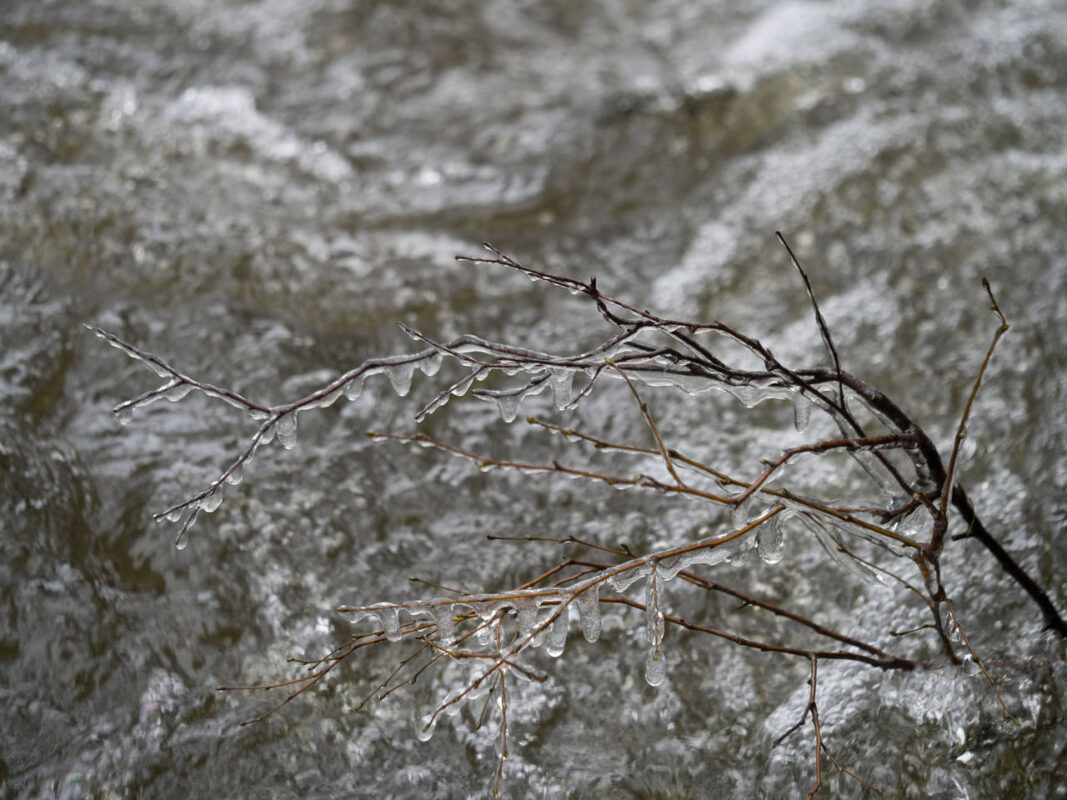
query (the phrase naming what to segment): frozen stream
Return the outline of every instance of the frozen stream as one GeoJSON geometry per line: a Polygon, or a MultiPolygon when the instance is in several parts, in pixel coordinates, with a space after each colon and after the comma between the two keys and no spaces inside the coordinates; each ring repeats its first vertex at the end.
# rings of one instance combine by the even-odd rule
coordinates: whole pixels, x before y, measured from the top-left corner
{"type": "MultiPolygon", "coordinates": [[[[1062,2],[396,2],[345,0],[6,0],[0,7],[0,796],[13,798],[488,797],[496,767],[495,736],[449,719],[423,744],[414,727],[459,674],[448,670],[360,710],[355,707],[404,652],[369,652],[262,724],[241,727],[270,697],[215,693],[216,685],[285,679],[288,658],[323,654],[352,631],[336,607],[440,595],[409,576],[473,592],[514,588],[573,552],[547,542],[487,542],[485,535],[584,537],[641,551],[699,537],[730,522],[695,504],[553,477],[489,471],[443,454],[366,438],[365,431],[424,432],[478,453],[550,463],[575,451],[522,421],[529,414],[613,439],[650,443],[635,402],[617,380],[573,412],[557,413],[547,392],[526,402],[511,425],[489,404],[464,396],[417,426],[414,414],[456,374],[416,375],[409,395],[399,398],[385,375],[369,379],[360,398],[301,416],[296,448],[264,448],[219,509],[197,521],[183,550],[152,514],[204,488],[242,448],[257,425],[232,407],[196,396],[143,408],[123,427],[110,408],[156,385],[150,372],[88,334],[82,322],[101,326],[201,378],[271,404],[293,399],[370,357],[415,351],[398,321],[443,340],[463,333],[568,354],[596,345],[607,329],[588,303],[499,269],[454,261],[487,239],[533,266],[597,282],[604,292],[673,317],[722,320],[764,340],[780,359],[820,367],[826,360],[805,294],[773,232],[785,231],[810,273],[845,366],[904,406],[945,452],[996,323],[980,281],[988,277],[1012,326],[993,360],[971,422],[961,477],[988,528],[1067,610],[1067,9],[1062,2]]],[[[772,751],[808,700],[806,662],[670,629],[663,641],[667,678],[656,688],[645,683],[645,618],[605,607],[599,641],[586,643],[575,618],[563,657],[535,659],[551,680],[516,684],[508,700],[512,742],[500,790],[509,797],[804,797],[814,781],[810,725],[772,751]]],[[[1067,798],[1064,646],[1032,604],[972,542],[950,542],[944,561],[947,588],[1020,727],[1007,723],[986,681],[949,669],[890,674],[852,663],[819,665],[819,707],[825,739],[841,763],[895,798],[1067,798]]],[[[781,562],[707,565],[702,575],[807,611],[823,623],[924,659],[939,657],[934,637],[887,635],[924,620],[905,590],[841,571],[800,528],[787,534],[781,562]]],[[[775,400],[749,411],[727,396],[644,390],[669,445],[750,476],[796,436],[788,404],[775,400]]],[[[668,609],[751,635],[788,640],[793,630],[725,597],[694,595],[671,583],[668,609]]],[[[782,479],[852,492],[860,479],[808,458],[782,479]]],[[[824,762],[827,796],[874,796],[824,762]]]]}

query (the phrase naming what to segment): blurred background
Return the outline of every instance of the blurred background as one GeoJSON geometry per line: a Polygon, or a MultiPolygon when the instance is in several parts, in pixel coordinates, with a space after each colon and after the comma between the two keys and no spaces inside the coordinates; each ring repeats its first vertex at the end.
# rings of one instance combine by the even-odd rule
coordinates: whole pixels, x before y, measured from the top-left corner
{"type": "MultiPolygon", "coordinates": [[[[414,413],[448,378],[416,376],[411,396],[398,399],[384,377],[369,381],[362,399],[303,416],[297,449],[265,449],[217,513],[199,520],[184,551],[150,515],[206,486],[255,427],[237,410],[199,397],[148,407],[122,428],[109,409],[157,384],[149,372],[92,337],[80,323],[93,322],[201,377],[271,403],[294,398],[368,357],[415,350],[397,321],[441,339],[464,332],[568,354],[598,342],[606,330],[594,311],[570,297],[495,269],[455,262],[487,239],[532,266],[597,281],[602,291],[677,318],[718,319],[764,339],[780,358],[818,366],[824,357],[803,289],[773,234],[783,230],[809,271],[846,367],[894,397],[946,449],[996,323],[979,281],[988,276],[1011,323],[975,410],[962,477],[988,527],[1065,609],[1067,596],[1067,10],[1061,2],[491,2],[8,0],[0,5],[0,788],[3,797],[487,797],[496,763],[494,736],[445,722],[427,744],[414,738],[414,723],[449,686],[429,680],[358,712],[355,707],[402,651],[368,655],[264,723],[240,729],[269,699],[216,694],[214,686],[289,678],[285,658],[324,653],[350,631],[336,606],[434,595],[409,575],[474,591],[510,588],[560,559],[557,545],[486,543],[485,534],[576,536],[646,548],[699,536],[722,521],[702,507],[547,478],[479,472],[453,458],[366,440],[364,430],[415,431],[414,413]]],[[[809,728],[771,752],[770,743],[799,717],[807,696],[807,664],[668,631],[668,681],[655,690],[644,683],[643,619],[613,612],[596,646],[573,633],[547,684],[515,687],[505,797],[783,797],[806,793],[814,780],[809,728]]],[[[827,742],[843,764],[895,797],[1067,798],[1064,644],[1042,631],[1040,613],[973,544],[953,542],[944,560],[948,591],[1022,727],[1008,725],[983,679],[946,671],[894,676],[845,664],[820,668],[820,710],[827,742]]],[[[781,564],[716,565],[708,574],[883,644],[935,658],[933,640],[894,641],[884,630],[923,621],[903,592],[840,573],[798,529],[781,564]]],[[[747,411],[727,395],[647,394],[670,444],[752,476],[792,428],[784,403],[747,411]]],[[[480,453],[552,461],[567,446],[468,397],[433,415],[420,429],[480,453]]],[[[633,400],[611,386],[576,412],[558,415],[542,397],[521,410],[605,436],[645,442],[633,400]]],[[[672,589],[669,606],[721,626],[784,639],[793,634],[737,605],[672,589]]],[[[827,765],[828,795],[862,796],[827,765]]]]}

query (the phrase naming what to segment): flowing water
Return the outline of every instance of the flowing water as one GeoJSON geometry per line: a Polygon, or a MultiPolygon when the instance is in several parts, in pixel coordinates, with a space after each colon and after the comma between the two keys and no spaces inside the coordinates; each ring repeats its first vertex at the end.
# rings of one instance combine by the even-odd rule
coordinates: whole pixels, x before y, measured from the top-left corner
{"type": "MultiPolygon", "coordinates": [[[[428,678],[360,711],[356,706],[402,650],[370,654],[261,724],[242,727],[270,698],[214,692],[217,685],[287,678],[286,657],[323,653],[351,630],[336,606],[438,595],[409,575],[475,592],[519,585],[562,557],[557,544],[486,542],[485,535],[581,536],[643,549],[698,536],[717,520],[699,506],[545,477],[480,471],[454,458],[367,439],[363,431],[424,431],[474,451],[544,461],[568,456],[567,444],[465,397],[416,426],[413,415],[448,379],[417,374],[410,396],[397,397],[385,376],[369,379],[361,398],[302,416],[297,447],[263,449],[219,510],[198,520],[183,551],[150,515],[202,489],[240,449],[257,424],[230,406],[196,396],[143,408],[123,427],[109,409],[156,385],[152,374],[87,333],[82,322],[99,325],[205,379],[270,403],[294,398],[368,357],[414,350],[397,321],[443,339],[464,331],[551,351],[577,352],[605,334],[595,308],[499,269],[454,261],[488,239],[531,265],[583,278],[595,274],[603,291],[675,317],[717,318],[764,338],[780,358],[818,365],[824,357],[806,298],[773,234],[783,230],[808,268],[845,365],[895,398],[946,448],[996,323],[979,281],[988,276],[1013,327],[993,361],[971,422],[963,478],[993,534],[1067,608],[1067,11],[1061,2],[477,2],[8,0],[0,9],[0,794],[12,797],[481,797],[491,793],[496,738],[448,720],[423,744],[413,724],[448,687],[428,678]]],[[[644,682],[644,619],[611,611],[596,645],[572,635],[547,684],[516,684],[509,702],[511,745],[500,790],[514,797],[777,797],[805,795],[814,780],[810,726],[773,750],[770,743],[800,718],[808,693],[806,663],[668,630],[666,680],[655,689],[644,682]]],[[[1067,797],[1064,643],[1042,630],[1040,614],[975,546],[955,541],[944,558],[948,590],[1021,726],[1008,724],[985,681],[949,670],[889,675],[853,663],[819,667],[820,714],[826,741],[842,764],[894,797],[1067,797]]],[[[885,628],[922,621],[907,592],[840,572],[800,530],[787,532],[782,561],[708,566],[711,577],[807,609],[822,621],[897,648],[885,628]]],[[[670,444],[752,475],[792,424],[784,403],[747,410],[725,397],[645,390],[670,444]]],[[[607,437],[648,441],[632,397],[611,387],[571,414],[555,414],[546,394],[521,409],[607,437]]],[[[724,627],[785,638],[790,632],[724,600],[694,597],[671,584],[667,606],[724,627]]],[[[824,762],[829,791],[849,797],[864,791],[824,762]]],[[[842,480],[809,458],[789,476],[842,480]]]]}

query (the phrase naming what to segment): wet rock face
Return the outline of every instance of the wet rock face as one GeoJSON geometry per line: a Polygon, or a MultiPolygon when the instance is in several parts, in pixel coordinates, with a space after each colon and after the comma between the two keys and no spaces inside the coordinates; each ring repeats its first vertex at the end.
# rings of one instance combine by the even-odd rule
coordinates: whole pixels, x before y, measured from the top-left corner
{"type": "MultiPolygon", "coordinates": [[[[988,276],[1013,327],[989,372],[971,424],[962,475],[988,526],[1064,607],[1066,558],[1053,542],[1065,519],[1067,355],[1067,104],[1067,19],[1060,3],[920,3],[594,4],[253,2],[8,2],[0,12],[0,520],[0,686],[0,776],[19,795],[239,796],[252,784],[266,793],[346,794],[359,774],[362,790],[383,796],[475,796],[491,783],[494,739],[450,720],[424,745],[410,731],[447,685],[426,681],[366,713],[353,708],[393,664],[375,655],[263,726],[234,727],[262,710],[258,698],[215,697],[214,685],[281,678],[287,657],[326,652],[350,631],[332,609],[414,596],[409,574],[473,592],[522,584],[558,559],[557,546],[488,546],[483,535],[584,535],[646,549],[728,524],[687,506],[548,478],[480,472],[456,459],[365,441],[363,430],[411,432],[415,416],[455,375],[375,375],[353,397],[301,416],[295,449],[268,446],[179,553],[151,515],[207,486],[260,424],[239,410],[195,396],[142,408],[121,428],[108,411],[153,386],[150,374],[92,338],[80,323],[95,323],[207,380],[272,404],[296,397],[371,356],[413,351],[398,321],[445,340],[463,331],[555,352],[577,352],[600,341],[604,325],[578,300],[492,268],[455,262],[488,239],[534,266],[588,278],[613,295],[672,316],[722,320],[764,339],[779,358],[818,366],[825,357],[804,293],[772,233],[785,231],[809,271],[846,367],[893,396],[946,450],[994,326],[979,280],[988,276]]],[[[810,743],[799,734],[774,752],[764,748],[800,716],[808,667],[653,627],[655,691],[645,687],[646,620],[611,610],[548,664],[554,680],[514,691],[509,775],[543,796],[707,791],[711,796],[794,795],[810,788],[810,743]]],[[[1037,614],[995,568],[954,542],[944,556],[967,633],[1002,670],[999,685],[1024,727],[1008,729],[982,680],[820,667],[824,735],[841,762],[893,796],[1054,794],[1065,678],[1037,614]]],[[[890,589],[835,570],[816,543],[788,531],[758,544],[773,560],[703,564],[710,576],[784,601],[818,596],[818,621],[875,638],[887,616],[918,620],[890,589]]],[[[626,393],[594,394],[579,411],[559,413],[548,389],[513,408],[457,396],[419,428],[467,449],[551,461],[571,446],[520,423],[531,412],[610,438],[641,440],[645,424],[626,393]]],[[[771,401],[749,412],[728,397],[647,391],[668,443],[753,475],[795,420],[771,401]]],[[[789,631],[723,602],[704,612],[718,624],[785,637],[789,631]]],[[[805,463],[787,479],[823,485],[840,478],[805,463]]],[[[673,582],[662,609],[697,613],[673,582]]]]}

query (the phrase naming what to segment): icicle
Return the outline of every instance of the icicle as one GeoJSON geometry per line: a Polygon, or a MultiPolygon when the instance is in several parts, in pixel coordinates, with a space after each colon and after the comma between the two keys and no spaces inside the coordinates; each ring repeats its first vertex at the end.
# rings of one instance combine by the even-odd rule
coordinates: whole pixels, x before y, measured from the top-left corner
{"type": "Polygon", "coordinates": [[[343,387],[344,394],[349,401],[357,401],[363,392],[363,381],[362,377],[355,377],[346,382],[343,387]]]}
{"type": "Polygon", "coordinates": [[[645,678],[647,683],[651,686],[656,687],[662,684],[665,678],[666,672],[666,660],[662,651],[657,648],[650,648],[646,659],[645,670],[645,678]]]}
{"type": "Polygon", "coordinates": [[[562,410],[569,404],[572,389],[573,377],[573,370],[566,368],[555,367],[550,369],[550,379],[553,395],[553,402],[557,410],[562,410]]]}
{"type": "Polygon", "coordinates": [[[654,561],[646,583],[645,601],[646,611],[646,638],[650,645],[658,649],[662,637],[663,623],[663,616],[661,611],[659,594],[660,590],[656,566],[654,561]]]}
{"type": "Polygon", "coordinates": [[[569,629],[569,617],[568,613],[569,609],[564,609],[556,619],[551,624],[548,632],[547,651],[550,656],[557,657],[563,654],[569,629]]]}
{"type": "Polygon", "coordinates": [[[496,396],[492,398],[496,406],[502,420],[507,423],[513,422],[517,416],[521,399],[521,394],[508,395],[496,396]]]}
{"type": "Polygon", "coordinates": [[[757,552],[760,558],[768,564],[775,564],[781,561],[783,556],[785,513],[779,513],[771,522],[760,527],[756,534],[757,552]]]}
{"type": "Polygon", "coordinates": [[[813,404],[798,392],[793,397],[794,426],[798,433],[804,433],[807,429],[811,420],[813,404]]]}
{"type": "Polygon", "coordinates": [[[290,412],[279,418],[274,426],[277,434],[278,442],[286,449],[293,449],[297,441],[297,421],[295,412],[290,412]]]}
{"type": "Polygon", "coordinates": [[[598,593],[598,586],[595,584],[576,596],[575,601],[579,614],[583,635],[588,642],[593,643],[599,639],[601,628],[601,622],[598,593]]]}
{"type": "Polygon", "coordinates": [[[456,638],[455,610],[451,603],[447,605],[437,606],[433,607],[433,616],[437,626],[438,634],[438,643],[443,646],[449,646],[453,644],[456,638]]]}
{"type": "Polygon", "coordinates": [[[387,370],[387,374],[394,389],[399,397],[405,397],[409,392],[415,367],[413,363],[407,362],[393,365],[387,370]]]}
{"type": "Polygon", "coordinates": [[[226,482],[232,485],[236,485],[240,484],[243,478],[243,465],[237,465],[230,470],[226,477],[226,482]]]}
{"type": "Polygon", "coordinates": [[[520,637],[526,637],[533,633],[535,627],[537,622],[538,598],[531,596],[523,596],[513,599],[513,605],[517,614],[520,637]]]}
{"type": "Polygon", "coordinates": [[[386,639],[393,642],[401,640],[401,636],[399,624],[399,610],[394,607],[392,608],[383,608],[381,615],[384,624],[386,639]]]}
{"type": "Polygon", "coordinates": [[[199,508],[208,513],[212,513],[218,509],[223,500],[223,487],[220,485],[200,500],[199,504],[199,508]]]}

